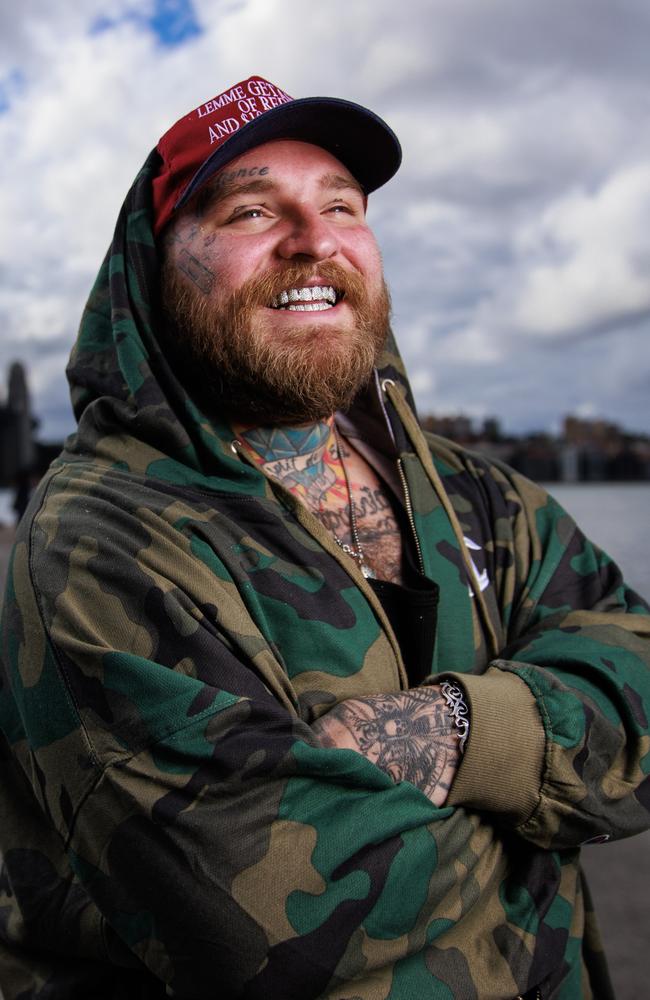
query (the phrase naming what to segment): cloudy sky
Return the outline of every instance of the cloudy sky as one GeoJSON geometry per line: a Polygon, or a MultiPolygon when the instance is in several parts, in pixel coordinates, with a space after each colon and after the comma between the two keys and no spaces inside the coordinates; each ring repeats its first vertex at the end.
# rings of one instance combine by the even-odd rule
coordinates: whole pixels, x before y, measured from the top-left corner
{"type": "Polygon", "coordinates": [[[323,94],[354,99],[381,114],[401,136],[405,159],[398,177],[371,198],[370,217],[383,247],[386,271],[393,295],[395,329],[412,377],[420,411],[498,417],[507,431],[555,430],[566,413],[606,417],[634,430],[650,433],[650,5],[646,0],[323,0],[75,0],[23,0],[0,9],[0,374],[14,358],[26,363],[43,439],[54,439],[73,428],[63,370],[90,285],[109,242],[118,208],[139,166],[164,130],[182,114],[252,73],[263,75],[295,96],[323,94]]]}

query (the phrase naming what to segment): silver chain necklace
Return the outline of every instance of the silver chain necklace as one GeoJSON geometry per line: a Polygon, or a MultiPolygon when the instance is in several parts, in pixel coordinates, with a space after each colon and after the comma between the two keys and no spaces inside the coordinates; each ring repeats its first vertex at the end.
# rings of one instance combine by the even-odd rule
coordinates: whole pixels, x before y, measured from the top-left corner
{"type": "Polygon", "coordinates": [[[358,562],[361,572],[366,579],[375,577],[375,573],[366,563],[359,535],[356,513],[356,508],[347,471],[339,444],[338,434],[334,424],[333,428],[337,457],[341,465],[347,489],[350,520],[350,528],[353,545],[343,542],[332,529],[332,534],[335,541],[344,552],[353,559],[358,562]]]}

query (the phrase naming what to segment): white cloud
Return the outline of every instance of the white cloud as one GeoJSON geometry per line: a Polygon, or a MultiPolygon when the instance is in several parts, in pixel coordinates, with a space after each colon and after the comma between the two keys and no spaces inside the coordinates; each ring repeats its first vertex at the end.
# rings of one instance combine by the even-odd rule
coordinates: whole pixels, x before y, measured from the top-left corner
{"type": "Polygon", "coordinates": [[[512,314],[512,322],[522,331],[551,336],[624,324],[635,317],[645,314],[650,318],[650,284],[648,280],[648,264],[650,260],[650,168],[644,164],[626,168],[613,175],[602,188],[593,192],[574,192],[552,204],[543,215],[532,236],[528,233],[524,241],[537,259],[523,276],[512,314]],[[537,254],[532,244],[537,242],[537,254]]]}

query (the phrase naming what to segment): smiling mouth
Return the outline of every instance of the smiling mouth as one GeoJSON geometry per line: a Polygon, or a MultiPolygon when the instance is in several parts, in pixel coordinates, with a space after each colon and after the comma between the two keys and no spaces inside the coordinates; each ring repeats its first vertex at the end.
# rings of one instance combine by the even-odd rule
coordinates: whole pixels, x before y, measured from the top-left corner
{"type": "Polygon", "coordinates": [[[271,308],[292,311],[321,311],[333,308],[342,298],[343,294],[338,292],[333,286],[302,286],[281,291],[271,302],[271,308]]]}

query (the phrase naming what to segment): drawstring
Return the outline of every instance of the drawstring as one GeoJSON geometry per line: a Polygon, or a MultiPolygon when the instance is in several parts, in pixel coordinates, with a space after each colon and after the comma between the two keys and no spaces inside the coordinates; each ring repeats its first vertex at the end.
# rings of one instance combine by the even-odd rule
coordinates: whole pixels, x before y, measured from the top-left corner
{"type": "Polygon", "coordinates": [[[488,638],[493,659],[499,656],[500,646],[480,585],[475,567],[470,557],[459,521],[436,468],[433,462],[420,428],[410,408],[392,380],[387,379],[382,383],[382,387],[399,415],[419,458],[450,521],[462,555],[464,565],[469,578],[481,618],[488,638]]]}

